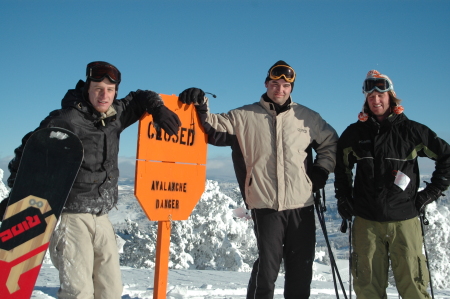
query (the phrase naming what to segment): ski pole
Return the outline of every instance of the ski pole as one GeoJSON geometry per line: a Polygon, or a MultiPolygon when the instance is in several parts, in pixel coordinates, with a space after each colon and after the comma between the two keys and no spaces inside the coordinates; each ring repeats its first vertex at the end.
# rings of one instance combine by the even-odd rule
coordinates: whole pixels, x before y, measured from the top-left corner
{"type": "Polygon", "coordinates": [[[352,295],[352,275],[351,271],[352,267],[352,257],[351,259],[352,253],[352,232],[351,228],[352,224],[352,220],[350,219],[348,219],[348,223],[347,224],[347,219],[343,219],[341,223],[340,230],[342,233],[346,233],[348,228],[350,229],[349,234],[349,298],[351,299],[352,295]]]}
{"type": "Polygon", "coordinates": [[[352,220],[348,220],[349,226],[349,298],[351,299],[352,297],[352,272],[351,274],[352,266],[352,220]]]}
{"type": "Polygon", "coordinates": [[[421,224],[423,241],[424,248],[426,260],[427,265],[429,273],[430,287],[432,299],[434,299],[434,294],[432,280],[431,275],[431,271],[428,258],[428,254],[426,246],[424,224],[427,225],[429,224],[428,219],[426,219],[425,215],[425,211],[419,213],[419,216],[421,224]]]}
{"type": "MultiPolygon", "coordinates": [[[[327,246],[330,258],[333,277],[334,286],[335,286],[336,297],[339,298],[335,274],[337,275],[345,299],[347,299],[347,297],[344,286],[337,267],[328,237],[325,221],[323,213],[326,209],[326,207],[323,207],[320,200],[321,196],[320,195],[320,191],[316,191],[314,195],[314,201],[317,214],[318,214],[319,222],[321,226],[327,246]]],[[[322,188],[323,196],[325,199],[325,192],[322,188]]]]}
{"type": "Polygon", "coordinates": [[[320,193],[316,193],[315,207],[319,220],[324,236],[326,242],[329,255],[330,259],[332,273],[334,286],[336,295],[336,298],[339,298],[338,290],[336,281],[334,265],[334,261],[331,249],[331,247],[329,244],[325,229],[324,228],[323,218],[321,213],[323,212],[322,208],[319,203],[316,197],[320,197],[320,193]]]}

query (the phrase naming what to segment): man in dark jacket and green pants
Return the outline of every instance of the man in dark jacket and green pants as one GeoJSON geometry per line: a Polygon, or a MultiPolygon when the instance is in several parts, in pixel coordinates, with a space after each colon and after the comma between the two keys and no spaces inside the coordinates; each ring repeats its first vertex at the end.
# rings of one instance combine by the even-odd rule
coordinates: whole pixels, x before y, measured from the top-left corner
{"type": "MultiPolygon", "coordinates": [[[[116,100],[118,88],[121,81],[121,74],[115,66],[107,62],[95,61],[86,66],[86,83],[80,80],[74,89],[68,91],[62,101],[62,109],[51,112],[49,116],[42,121],[38,129],[48,127],[59,127],[67,129],[75,133],[83,143],[84,151],[84,159],[62,212],[59,225],[53,234],[49,249],[52,262],[59,271],[60,283],[58,298],[85,299],[120,299],[122,294],[122,285],[118,253],[114,232],[107,214],[118,202],[118,179],[119,175],[118,164],[119,138],[122,131],[134,123],[146,112],[152,114],[154,121],[169,135],[177,134],[180,124],[178,116],[167,108],[158,94],[152,91],[137,90],[128,94],[124,99],[116,100]]],[[[10,176],[8,180],[9,187],[13,188],[15,179],[24,147],[32,131],[23,138],[22,145],[15,150],[15,157],[9,164],[10,176]]],[[[5,211],[0,211],[1,218],[5,211]]]]}
{"type": "Polygon", "coordinates": [[[429,274],[422,250],[423,240],[418,212],[422,212],[425,206],[439,198],[450,184],[450,146],[426,126],[408,119],[403,113],[403,108],[395,94],[392,82],[387,76],[373,70],[368,73],[363,85],[365,100],[359,121],[349,126],[339,138],[335,174],[335,189],[339,214],[345,219],[350,219],[355,216],[353,231],[352,273],[354,280],[354,288],[358,299],[366,299],[387,298],[389,258],[398,290],[401,298],[430,298],[427,289],[429,281],[429,274]],[[432,175],[431,181],[424,190],[418,192],[420,181],[417,157],[428,157],[436,162],[435,170],[432,175]],[[352,169],[357,164],[354,185],[352,169]]]}

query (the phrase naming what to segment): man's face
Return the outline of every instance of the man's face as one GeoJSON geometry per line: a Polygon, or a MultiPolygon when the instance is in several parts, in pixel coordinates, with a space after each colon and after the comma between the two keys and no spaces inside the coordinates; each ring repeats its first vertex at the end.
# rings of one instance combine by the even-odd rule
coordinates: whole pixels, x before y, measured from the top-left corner
{"type": "Polygon", "coordinates": [[[102,82],[97,82],[91,81],[90,86],[88,92],[89,96],[89,100],[94,108],[99,112],[102,113],[106,112],[112,104],[116,94],[116,85],[108,80],[110,79],[105,78],[102,82]]]}
{"type": "Polygon", "coordinates": [[[389,116],[390,112],[390,100],[388,92],[382,92],[374,91],[368,95],[367,100],[368,106],[371,111],[378,119],[380,121],[384,120],[385,118],[389,116]]]}
{"type": "Polygon", "coordinates": [[[267,89],[267,94],[270,99],[274,102],[280,105],[283,105],[289,97],[291,93],[292,89],[292,88],[291,84],[283,79],[280,79],[276,80],[271,80],[265,83],[265,85],[267,89]]]}

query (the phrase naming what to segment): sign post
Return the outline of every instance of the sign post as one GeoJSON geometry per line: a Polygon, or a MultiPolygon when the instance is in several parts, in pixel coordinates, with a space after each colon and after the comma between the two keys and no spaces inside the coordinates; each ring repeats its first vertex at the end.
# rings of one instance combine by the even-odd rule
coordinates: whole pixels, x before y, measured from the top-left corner
{"type": "Polygon", "coordinates": [[[187,220],[204,191],[206,176],[207,138],[201,125],[197,114],[193,105],[187,105],[179,102],[177,96],[161,95],[166,106],[177,114],[182,124],[177,136],[170,136],[162,130],[156,130],[151,115],[147,114],[140,119],[136,167],[135,190],[135,195],[148,218],[153,221],[158,221],[158,229],[156,261],[154,284],[154,298],[166,298],[171,225],[172,220],[187,220]]]}

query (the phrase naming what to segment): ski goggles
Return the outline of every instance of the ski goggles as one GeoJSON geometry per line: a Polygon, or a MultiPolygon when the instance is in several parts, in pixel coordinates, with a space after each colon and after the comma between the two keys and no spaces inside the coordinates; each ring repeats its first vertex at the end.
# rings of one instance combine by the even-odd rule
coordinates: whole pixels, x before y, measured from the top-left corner
{"type": "Polygon", "coordinates": [[[284,78],[287,82],[292,83],[295,81],[296,75],[295,71],[290,66],[284,65],[276,65],[269,70],[269,78],[272,80],[278,80],[284,77],[284,78]]]}
{"type": "Polygon", "coordinates": [[[385,78],[369,78],[364,81],[363,86],[363,93],[370,93],[376,90],[379,92],[386,92],[393,89],[393,86],[391,81],[385,78]]]}
{"type": "Polygon", "coordinates": [[[118,84],[121,82],[121,74],[119,70],[114,66],[108,63],[102,62],[92,62],[87,65],[86,74],[87,79],[89,79],[93,81],[98,82],[102,81],[103,79],[107,77],[111,82],[118,84]]]}

